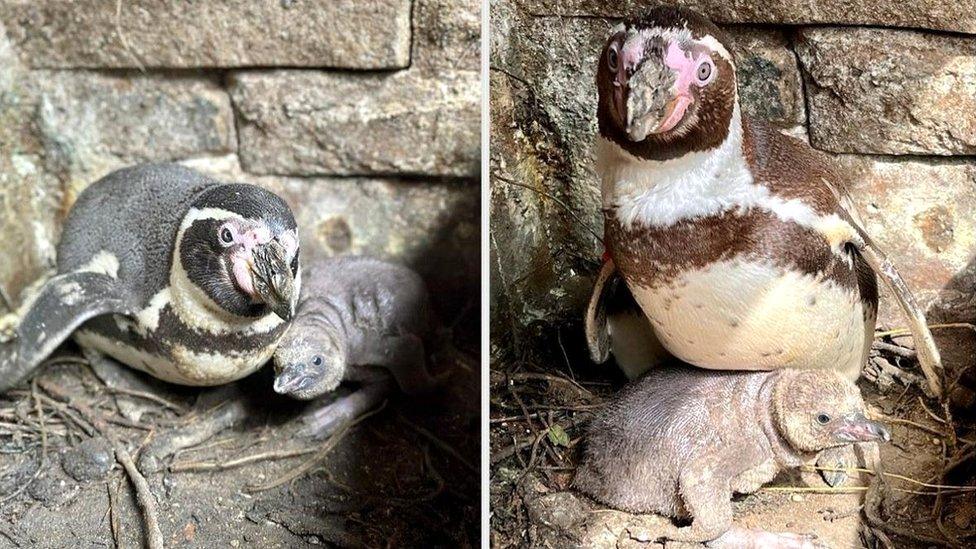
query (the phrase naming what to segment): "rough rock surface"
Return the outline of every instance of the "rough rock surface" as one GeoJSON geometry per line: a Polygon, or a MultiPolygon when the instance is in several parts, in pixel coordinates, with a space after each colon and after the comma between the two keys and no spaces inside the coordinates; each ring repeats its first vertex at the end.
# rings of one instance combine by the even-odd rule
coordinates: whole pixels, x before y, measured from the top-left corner
{"type": "MultiPolygon", "coordinates": [[[[669,3],[694,8],[717,22],[729,23],[877,25],[976,33],[976,2],[970,0],[948,3],[937,0],[923,0],[916,2],[904,2],[897,0],[770,0],[675,0],[669,3]]],[[[526,0],[523,4],[528,12],[538,14],[553,14],[579,16],[624,17],[643,13],[649,6],[665,3],[660,1],[636,0],[621,0],[615,3],[602,0],[526,0]]]]}
{"type": "MultiPolygon", "coordinates": [[[[957,321],[976,318],[976,297],[972,294],[976,284],[976,261],[972,255],[976,245],[976,193],[976,165],[968,161],[922,161],[915,159],[844,157],[838,159],[849,171],[852,182],[852,194],[866,229],[886,252],[928,313],[929,322],[957,321]]],[[[893,299],[889,298],[883,288],[879,323],[893,328],[905,326],[905,321],[893,299]]]]}
{"type": "Polygon", "coordinates": [[[943,155],[976,153],[976,121],[970,113],[976,112],[976,42],[971,38],[938,35],[914,31],[879,29],[826,28],[800,30],[797,50],[807,76],[810,111],[810,138],[815,147],[835,152],[895,154],[928,154],[943,155]]]}
{"type": "Polygon", "coordinates": [[[416,0],[414,10],[414,40],[412,60],[412,66],[424,71],[461,70],[480,71],[481,33],[481,2],[477,0],[416,0]]]}
{"type": "Polygon", "coordinates": [[[479,73],[475,71],[445,71],[436,79],[429,79],[414,71],[391,73],[332,73],[296,71],[238,72],[233,78],[231,93],[240,117],[240,155],[245,169],[253,173],[300,175],[358,175],[404,173],[442,176],[475,177],[480,170],[480,96],[479,73]]]}
{"type": "Polygon", "coordinates": [[[55,218],[60,206],[60,187],[58,181],[41,170],[42,148],[38,139],[31,132],[31,104],[29,91],[25,89],[24,70],[18,63],[0,25],[0,230],[4,243],[0,248],[0,315],[18,306],[20,292],[54,264],[57,232],[55,218]]]}
{"type": "Polygon", "coordinates": [[[224,154],[237,149],[233,115],[229,98],[214,79],[194,77],[171,78],[161,75],[111,75],[102,73],[69,71],[45,71],[36,73],[31,81],[36,126],[44,151],[45,168],[63,179],[67,187],[66,208],[80,189],[113,169],[136,162],[173,160],[194,156],[224,154]]]}
{"type": "Polygon", "coordinates": [[[806,123],[802,78],[799,71],[796,57],[789,47],[789,43],[785,33],[750,27],[731,27],[728,31],[733,42],[732,52],[736,59],[737,76],[739,80],[739,94],[744,113],[756,119],[761,119],[782,127],[791,128],[806,123]]]}
{"type": "Polygon", "coordinates": [[[411,0],[381,0],[369,2],[354,0],[331,0],[327,2],[292,0],[257,2],[242,0],[226,2],[162,2],[143,0],[121,2],[118,12],[116,3],[100,0],[60,1],[6,0],[0,3],[0,19],[8,23],[8,31],[25,61],[34,68],[179,68],[202,67],[293,66],[375,69],[403,68],[409,65],[411,38],[411,0]]]}

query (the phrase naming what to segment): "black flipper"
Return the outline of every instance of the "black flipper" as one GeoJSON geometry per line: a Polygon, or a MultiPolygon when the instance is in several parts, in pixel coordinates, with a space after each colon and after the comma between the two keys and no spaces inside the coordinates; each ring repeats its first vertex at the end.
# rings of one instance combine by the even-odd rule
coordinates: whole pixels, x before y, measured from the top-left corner
{"type": "Polygon", "coordinates": [[[117,280],[106,274],[91,272],[74,272],[55,276],[45,283],[23,317],[19,321],[14,338],[0,345],[0,392],[5,391],[23,380],[83,323],[96,316],[113,313],[131,315],[135,313],[119,290],[117,280]]]}

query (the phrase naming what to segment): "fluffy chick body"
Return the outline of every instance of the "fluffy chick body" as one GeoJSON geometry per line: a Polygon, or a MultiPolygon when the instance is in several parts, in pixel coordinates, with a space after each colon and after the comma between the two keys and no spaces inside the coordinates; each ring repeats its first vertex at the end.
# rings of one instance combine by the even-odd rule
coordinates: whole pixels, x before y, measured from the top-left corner
{"type": "Polygon", "coordinates": [[[731,496],[735,493],[752,493],[784,470],[812,461],[820,450],[855,442],[854,430],[838,438],[844,419],[859,416],[857,436],[862,440],[889,438],[881,425],[863,419],[864,403],[855,385],[836,372],[787,369],[770,372],[714,372],[688,367],[656,369],[626,387],[589,426],[583,458],[574,481],[575,487],[610,507],[638,513],[652,512],[693,521],[690,527],[680,528],[672,540],[705,541],[717,538],[732,526],[731,496]]]}

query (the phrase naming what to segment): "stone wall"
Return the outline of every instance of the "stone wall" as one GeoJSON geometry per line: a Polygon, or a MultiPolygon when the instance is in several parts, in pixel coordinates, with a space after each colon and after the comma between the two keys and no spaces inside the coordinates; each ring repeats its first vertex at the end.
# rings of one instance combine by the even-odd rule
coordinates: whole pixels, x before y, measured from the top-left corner
{"type": "MultiPolygon", "coordinates": [[[[888,252],[929,313],[930,322],[976,320],[976,160],[976,3],[970,0],[955,3],[829,0],[721,1],[679,1],[710,16],[732,36],[740,80],[740,96],[747,114],[768,120],[833,155],[849,174],[853,193],[867,228],[888,252]]],[[[491,73],[491,214],[492,332],[497,351],[524,350],[525,334],[552,334],[559,325],[567,345],[580,341],[565,326],[578,327],[603,247],[592,231],[602,233],[598,185],[593,172],[591,146],[595,131],[595,61],[611,27],[624,17],[642,12],[659,1],[535,0],[492,1],[491,73]]],[[[951,341],[940,336],[940,344],[951,351],[946,363],[971,364],[974,349],[969,335],[957,332],[951,341]]],[[[883,294],[881,325],[905,326],[892,300],[883,294]]]]}
{"type": "Polygon", "coordinates": [[[80,190],[113,169],[143,161],[180,161],[224,179],[257,183],[280,193],[297,213],[305,256],[366,252],[401,259],[418,268],[427,278],[444,317],[453,321],[463,309],[476,324],[479,281],[480,74],[480,2],[476,0],[297,0],[208,2],[0,0],[0,248],[0,309],[17,302],[22,288],[52,266],[61,222],[80,190]]]}

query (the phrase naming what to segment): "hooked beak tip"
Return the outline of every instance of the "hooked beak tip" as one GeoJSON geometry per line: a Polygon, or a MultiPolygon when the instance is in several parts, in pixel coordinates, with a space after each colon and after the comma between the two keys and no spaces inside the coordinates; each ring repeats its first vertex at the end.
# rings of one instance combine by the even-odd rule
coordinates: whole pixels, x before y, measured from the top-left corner
{"type": "Polygon", "coordinates": [[[842,438],[849,439],[849,442],[868,442],[872,441],[889,442],[891,438],[890,430],[882,423],[870,420],[862,416],[858,415],[858,417],[846,420],[840,429],[839,433],[842,438]]]}

